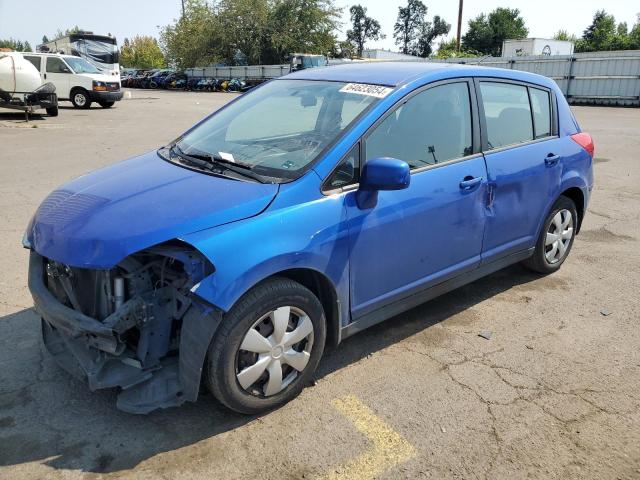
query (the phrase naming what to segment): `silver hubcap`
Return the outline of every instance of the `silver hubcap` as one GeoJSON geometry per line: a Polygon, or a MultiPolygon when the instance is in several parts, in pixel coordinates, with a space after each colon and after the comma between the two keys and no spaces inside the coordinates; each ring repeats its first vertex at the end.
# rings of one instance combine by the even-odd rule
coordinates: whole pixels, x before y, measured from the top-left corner
{"type": "Polygon", "coordinates": [[[283,306],[266,314],[256,321],[246,334],[240,346],[236,361],[236,373],[239,384],[244,390],[253,395],[260,396],[270,396],[280,392],[293,382],[304,369],[308,363],[313,345],[313,337],[314,331],[312,322],[305,312],[292,306],[283,306]]]}
{"type": "Polygon", "coordinates": [[[562,209],[554,216],[547,232],[545,242],[545,258],[549,264],[555,264],[563,259],[573,238],[573,218],[571,212],[566,209],[562,209]]]}
{"type": "Polygon", "coordinates": [[[74,96],[75,102],[76,104],[80,106],[84,106],[86,102],[86,99],[84,95],[82,94],[77,94],[74,96]]]}

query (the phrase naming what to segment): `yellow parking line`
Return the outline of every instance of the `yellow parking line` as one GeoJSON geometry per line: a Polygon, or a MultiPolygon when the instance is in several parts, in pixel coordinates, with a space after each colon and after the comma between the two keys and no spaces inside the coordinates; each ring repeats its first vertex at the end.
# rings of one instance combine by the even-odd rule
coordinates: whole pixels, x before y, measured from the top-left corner
{"type": "Polygon", "coordinates": [[[416,452],[415,448],[389,426],[379,418],[355,396],[350,395],[334,400],[333,404],[338,411],[353,423],[356,428],[372,443],[373,447],[358,457],[336,468],[335,471],[325,476],[325,480],[365,480],[374,479],[391,468],[415,456],[416,452]]]}

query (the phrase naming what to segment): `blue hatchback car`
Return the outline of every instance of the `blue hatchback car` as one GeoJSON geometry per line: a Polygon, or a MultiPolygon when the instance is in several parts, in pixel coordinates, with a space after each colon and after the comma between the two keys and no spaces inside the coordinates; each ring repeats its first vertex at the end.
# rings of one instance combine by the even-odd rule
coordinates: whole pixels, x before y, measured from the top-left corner
{"type": "Polygon", "coordinates": [[[35,214],[22,241],[30,253],[29,282],[47,348],[64,368],[87,381],[91,390],[119,387],[118,408],[137,414],[196,400],[203,382],[226,407],[248,414],[275,408],[295,397],[313,376],[325,346],[517,261],[540,273],[553,273],[565,261],[582,222],[592,186],[593,144],[589,135],[582,133],[559,88],[548,78],[520,71],[425,63],[374,63],[304,70],[270,82],[226,105],[163,148],[75,179],[49,195],[35,214]]]}

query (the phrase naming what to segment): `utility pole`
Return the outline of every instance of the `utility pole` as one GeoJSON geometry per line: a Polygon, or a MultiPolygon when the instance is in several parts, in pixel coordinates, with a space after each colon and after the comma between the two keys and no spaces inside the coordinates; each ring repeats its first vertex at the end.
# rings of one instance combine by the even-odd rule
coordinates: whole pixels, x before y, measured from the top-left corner
{"type": "Polygon", "coordinates": [[[185,14],[185,5],[184,0],[182,0],[182,14],[183,18],[185,14]]]}
{"type": "Polygon", "coordinates": [[[461,43],[461,32],[462,20],[463,4],[463,0],[459,0],[459,7],[458,18],[457,31],[456,48],[458,52],[460,51],[461,43]]]}

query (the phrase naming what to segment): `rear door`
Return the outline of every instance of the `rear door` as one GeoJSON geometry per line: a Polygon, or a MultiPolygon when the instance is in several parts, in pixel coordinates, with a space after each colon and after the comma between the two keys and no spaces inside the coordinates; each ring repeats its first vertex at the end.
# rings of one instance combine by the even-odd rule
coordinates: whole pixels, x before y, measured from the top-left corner
{"type": "Polygon", "coordinates": [[[74,75],[69,67],[61,58],[52,56],[46,57],[45,77],[44,81],[53,83],[56,88],[56,93],[60,99],[66,99],[70,98],[70,84],[74,75]]]}
{"type": "Polygon", "coordinates": [[[559,195],[563,149],[558,136],[555,99],[551,91],[542,87],[495,79],[476,79],[482,130],[482,141],[488,176],[488,188],[487,215],[483,245],[482,263],[487,263],[534,246],[540,226],[550,202],[559,195]]]}
{"type": "Polygon", "coordinates": [[[476,106],[472,81],[456,80],[432,85],[406,99],[389,112],[362,140],[362,158],[366,161],[380,157],[392,157],[407,161],[412,171],[410,186],[406,190],[378,192],[377,205],[370,209],[358,209],[352,192],[347,200],[347,212],[349,217],[351,290],[352,313],[354,320],[452,277],[476,268],[480,261],[485,216],[486,174],[484,159],[480,153],[476,106]]]}

